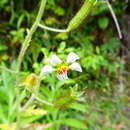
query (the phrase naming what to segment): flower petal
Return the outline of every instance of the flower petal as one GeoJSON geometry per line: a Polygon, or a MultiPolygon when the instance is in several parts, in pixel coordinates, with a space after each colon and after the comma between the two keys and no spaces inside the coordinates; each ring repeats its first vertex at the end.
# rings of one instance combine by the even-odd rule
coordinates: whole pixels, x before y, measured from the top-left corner
{"type": "Polygon", "coordinates": [[[48,73],[51,73],[55,70],[51,67],[53,66],[47,65],[46,65],[42,68],[40,76],[41,75],[42,76],[48,73]]]}
{"type": "Polygon", "coordinates": [[[82,69],[79,63],[75,62],[73,63],[68,67],[72,70],[75,70],[81,72],[82,72],[82,69]]]}
{"type": "Polygon", "coordinates": [[[72,63],[79,59],[79,57],[76,53],[72,52],[68,54],[67,59],[67,63],[72,63]]]}
{"type": "Polygon", "coordinates": [[[52,55],[51,59],[50,60],[50,64],[54,66],[58,64],[62,64],[60,63],[62,62],[60,58],[59,59],[56,55],[52,55]]]}
{"type": "Polygon", "coordinates": [[[67,72],[66,72],[62,74],[58,74],[57,77],[58,79],[63,81],[64,80],[68,79],[67,72]]]}
{"type": "Polygon", "coordinates": [[[63,78],[62,74],[58,75],[57,74],[57,78],[62,81],[63,79],[63,78]]]}

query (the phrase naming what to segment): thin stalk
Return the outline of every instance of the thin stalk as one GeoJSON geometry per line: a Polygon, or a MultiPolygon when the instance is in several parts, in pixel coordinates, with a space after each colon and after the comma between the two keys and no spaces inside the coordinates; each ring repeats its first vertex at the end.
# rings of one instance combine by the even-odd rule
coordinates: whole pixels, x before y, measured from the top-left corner
{"type": "Polygon", "coordinates": [[[40,99],[40,98],[35,96],[35,99],[40,102],[47,105],[52,106],[53,106],[53,104],[44,100],[40,99]]]}
{"type": "Polygon", "coordinates": [[[53,104],[44,100],[43,100],[38,97],[33,93],[30,98],[25,105],[21,108],[20,112],[24,112],[32,103],[35,99],[40,102],[47,105],[52,106],[53,106],[53,104]]]}
{"type": "MultiPolygon", "coordinates": [[[[31,28],[28,32],[26,38],[25,36],[25,40],[22,45],[18,59],[16,71],[18,72],[16,73],[19,73],[21,66],[21,64],[22,62],[27,49],[29,46],[29,44],[32,38],[33,33],[35,32],[38,26],[38,24],[39,24],[43,14],[45,8],[46,2],[48,0],[41,0],[41,3],[39,11],[35,21],[31,28]]],[[[20,76],[17,76],[16,81],[16,86],[17,100],[16,98],[17,106],[17,119],[16,126],[16,130],[20,130],[20,94],[19,96],[20,92],[19,88],[17,88],[18,84],[17,82],[19,77],[20,76]]]]}
{"type": "Polygon", "coordinates": [[[31,97],[29,99],[26,103],[21,109],[20,112],[24,112],[32,103],[35,99],[38,100],[38,101],[51,106],[54,105],[52,103],[48,102],[37,97],[39,90],[40,85],[42,77],[42,75],[39,75],[38,77],[38,81],[35,87],[34,93],[32,93],[31,97]]]}
{"type": "Polygon", "coordinates": [[[16,129],[16,130],[20,130],[21,126],[20,125],[20,98],[19,94],[20,94],[19,88],[16,88],[16,96],[17,100],[16,98],[16,103],[17,107],[16,105],[17,111],[16,112],[17,116],[16,129]]]}
{"type": "Polygon", "coordinates": [[[115,14],[113,10],[111,5],[108,0],[106,0],[106,2],[110,11],[115,23],[118,33],[120,39],[122,39],[122,35],[121,31],[120,26],[117,19],[115,14]]]}
{"type": "Polygon", "coordinates": [[[31,103],[32,105],[33,100],[34,102],[35,96],[33,93],[27,102],[20,110],[20,112],[24,112],[29,106],[31,103]]]}
{"type": "Polygon", "coordinates": [[[45,26],[46,25],[39,24],[39,28],[40,27],[47,30],[55,32],[68,32],[68,30],[66,29],[58,29],[45,26]]]}
{"type": "Polygon", "coordinates": [[[34,94],[33,92],[31,96],[25,105],[21,108],[20,112],[22,112],[26,110],[29,106],[31,103],[32,105],[33,100],[34,102],[35,96],[36,95],[37,97],[37,93],[38,94],[41,81],[41,79],[42,78],[38,77],[38,81],[35,87],[34,94]]]}
{"type": "Polygon", "coordinates": [[[15,73],[16,75],[17,72],[10,69],[6,68],[2,66],[0,66],[1,71],[2,69],[6,71],[11,73],[15,73]]]}

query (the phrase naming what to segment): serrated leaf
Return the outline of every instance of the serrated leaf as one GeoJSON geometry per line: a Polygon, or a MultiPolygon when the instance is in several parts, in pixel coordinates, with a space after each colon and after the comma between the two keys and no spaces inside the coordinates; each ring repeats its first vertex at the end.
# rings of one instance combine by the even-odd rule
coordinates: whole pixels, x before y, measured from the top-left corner
{"type": "Polygon", "coordinates": [[[35,110],[34,106],[29,107],[25,112],[23,112],[21,121],[22,123],[23,124],[30,123],[42,117],[42,116],[47,114],[47,111],[43,110],[44,109],[36,108],[35,110]]]}
{"type": "Polygon", "coordinates": [[[56,108],[64,109],[65,108],[69,106],[70,104],[75,102],[75,98],[71,96],[71,91],[67,90],[69,91],[64,92],[64,94],[59,95],[56,99],[55,103],[54,104],[56,108]]]}

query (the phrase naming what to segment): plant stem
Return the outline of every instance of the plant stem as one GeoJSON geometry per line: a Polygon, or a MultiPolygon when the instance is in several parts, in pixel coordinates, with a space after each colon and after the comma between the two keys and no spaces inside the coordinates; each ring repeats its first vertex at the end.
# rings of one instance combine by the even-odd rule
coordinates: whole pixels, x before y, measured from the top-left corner
{"type": "Polygon", "coordinates": [[[38,14],[34,23],[31,28],[28,32],[24,42],[23,42],[22,46],[18,59],[17,71],[19,72],[20,68],[21,68],[21,64],[23,60],[23,58],[28,47],[31,40],[33,34],[36,30],[39,24],[42,17],[42,13],[43,14],[46,3],[47,0],[42,0],[41,3],[41,4],[38,14]]]}
{"type": "Polygon", "coordinates": [[[33,92],[30,98],[25,105],[21,108],[20,112],[22,112],[26,110],[26,107],[27,109],[29,105],[32,104],[33,100],[34,102],[35,96],[36,95],[37,97],[37,93],[38,94],[41,81],[41,79],[42,78],[38,77],[38,81],[35,87],[34,94],[33,92]]]}
{"type": "Polygon", "coordinates": [[[122,35],[121,31],[120,26],[117,19],[115,14],[113,10],[111,5],[108,0],[106,0],[107,5],[110,11],[115,23],[118,33],[120,39],[122,39],[123,36],[122,35]]]}
{"type": "MultiPolygon", "coordinates": [[[[27,49],[29,46],[29,44],[32,38],[33,33],[35,32],[39,24],[43,14],[45,8],[46,2],[48,0],[41,0],[41,3],[39,11],[35,21],[31,28],[28,32],[24,42],[23,42],[20,52],[18,59],[16,71],[17,71],[18,74],[21,68],[21,64],[22,62],[27,49]]],[[[18,83],[17,83],[19,76],[17,76],[16,79],[16,85],[17,100],[16,98],[17,106],[17,117],[16,130],[20,130],[20,94],[19,96],[20,92],[19,88],[17,88],[18,87],[18,83]]]]}
{"type": "Polygon", "coordinates": [[[35,99],[35,95],[33,93],[25,105],[21,108],[20,112],[24,112],[28,107],[34,100],[35,99]]]}
{"type": "Polygon", "coordinates": [[[0,66],[1,71],[2,69],[8,72],[17,74],[17,72],[7,68],[2,66],[0,66]]]}
{"type": "Polygon", "coordinates": [[[44,100],[40,99],[39,97],[35,96],[35,99],[40,102],[47,105],[52,106],[53,106],[53,104],[44,100]]]}
{"type": "Polygon", "coordinates": [[[29,99],[26,103],[20,110],[20,112],[24,112],[29,106],[31,103],[32,105],[32,103],[35,99],[38,100],[38,101],[51,106],[54,105],[52,103],[48,102],[37,97],[38,94],[41,81],[41,76],[39,76],[38,79],[38,81],[35,87],[34,93],[32,93],[31,97],[29,99]]]}
{"type": "Polygon", "coordinates": [[[39,98],[33,93],[30,98],[25,105],[21,108],[20,112],[24,112],[32,103],[35,99],[40,102],[47,105],[52,106],[53,106],[53,104],[44,100],[43,100],[39,98]]]}
{"type": "Polygon", "coordinates": [[[45,26],[46,25],[39,24],[39,28],[40,27],[47,30],[55,32],[68,32],[68,30],[66,29],[58,29],[45,26]]]}

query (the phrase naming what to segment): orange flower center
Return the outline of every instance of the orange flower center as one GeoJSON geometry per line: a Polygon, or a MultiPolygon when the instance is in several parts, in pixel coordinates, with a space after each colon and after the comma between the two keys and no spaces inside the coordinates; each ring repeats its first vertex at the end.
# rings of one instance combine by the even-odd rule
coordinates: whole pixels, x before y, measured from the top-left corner
{"type": "Polygon", "coordinates": [[[70,69],[66,66],[63,66],[57,69],[57,71],[58,74],[63,74],[68,72],[69,70],[70,69]]]}

